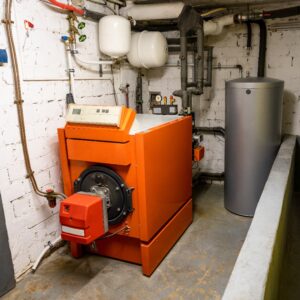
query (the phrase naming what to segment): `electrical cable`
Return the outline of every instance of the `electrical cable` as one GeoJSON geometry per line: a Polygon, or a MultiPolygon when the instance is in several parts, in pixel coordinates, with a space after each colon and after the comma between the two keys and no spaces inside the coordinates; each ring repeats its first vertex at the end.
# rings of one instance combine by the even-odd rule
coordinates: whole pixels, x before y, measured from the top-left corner
{"type": "Polygon", "coordinates": [[[12,0],[6,0],[5,5],[5,20],[1,20],[5,25],[12,65],[12,69],[14,85],[16,99],[14,103],[16,104],[18,117],[20,135],[24,159],[27,175],[26,177],[30,180],[34,191],[38,195],[47,198],[49,201],[49,198],[55,199],[57,197],[65,198],[64,194],[56,192],[47,193],[40,190],[37,184],[36,179],[34,175],[34,171],[32,170],[27,141],[25,126],[23,107],[22,93],[21,88],[20,75],[17,58],[16,49],[13,36],[11,24],[14,22],[11,20],[12,0]]]}
{"type": "Polygon", "coordinates": [[[217,8],[213,10],[211,10],[209,11],[201,14],[202,17],[207,17],[218,12],[221,12],[228,9],[224,8],[217,8]]]}
{"type": "Polygon", "coordinates": [[[127,226],[125,226],[122,228],[118,230],[117,231],[110,234],[102,237],[98,239],[100,240],[107,239],[105,238],[110,238],[118,234],[123,231],[125,231],[125,232],[131,229],[130,228],[130,227],[126,225],[127,226]]]}
{"type": "Polygon", "coordinates": [[[118,102],[116,92],[115,85],[114,76],[113,67],[111,64],[111,71],[112,77],[111,81],[113,89],[114,98],[115,102],[115,105],[118,106],[118,102]]]}

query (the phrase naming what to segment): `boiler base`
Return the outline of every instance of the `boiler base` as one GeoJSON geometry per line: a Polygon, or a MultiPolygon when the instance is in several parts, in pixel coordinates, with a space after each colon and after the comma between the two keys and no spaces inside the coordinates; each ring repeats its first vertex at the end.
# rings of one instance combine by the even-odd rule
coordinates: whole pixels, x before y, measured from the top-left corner
{"type": "MultiPolygon", "coordinates": [[[[143,275],[150,276],[155,270],[177,241],[189,226],[192,222],[192,199],[190,199],[149,242],[144,242],[138,239],[129,237],[122,235],[117,235],[108,239],[100,239],[88,246],[88,250],[92,253],[109,257],[142,265],[143,275]]],[[[80,257],[82,254],[82,245],[71,243],[71,253],[73,257],[80,257]]]]}

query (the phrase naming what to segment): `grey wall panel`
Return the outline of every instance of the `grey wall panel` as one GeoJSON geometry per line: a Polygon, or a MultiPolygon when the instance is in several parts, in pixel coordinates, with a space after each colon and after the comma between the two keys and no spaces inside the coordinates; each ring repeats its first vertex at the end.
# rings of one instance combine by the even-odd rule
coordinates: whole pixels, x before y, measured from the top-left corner
{"type": "Polygon", "coordinates": [[[0,297],[6,293],[10,290],[15,287],[15,279],[13,266],[11,254],[9,246],[8,237],[3,207],[1,195],[0,196],[0,297]]]}
{"type": "Polygon", "coordinates": [[[297,140],[296,155],[295,172],[295,190],[296,192],[300,192],[300,136],[297,136],[297,140]]]}

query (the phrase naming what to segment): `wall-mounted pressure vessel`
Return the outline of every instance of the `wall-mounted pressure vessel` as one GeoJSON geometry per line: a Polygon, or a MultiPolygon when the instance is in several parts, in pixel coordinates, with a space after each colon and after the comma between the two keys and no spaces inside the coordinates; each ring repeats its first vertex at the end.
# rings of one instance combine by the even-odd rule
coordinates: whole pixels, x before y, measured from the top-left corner
{"type": "Polygon", "coordinates": [[[247,78],[228,81],[226,84],[226,98],[225,100],[226,110],[225,170],[225,207],[230,211],[237,214],[245,216],[253,216],[257,205],[275,158],[281,142],[282,106],[284,81],[267,78],[247,78]]]}
{"type": "Polygon", "coordinates": [[[131,26],[130,21],[123,17],[115,15],[110,15],[104,17],[100,19],[99,24],[99,42],[100,50],[102,53],[114,58],[125,56],[129,52],[130,48],[131,36],[131,26]]]}
{"type": "Polygon", "coordinates": [[[145,31],[138,33],[134,33],[132,34],[130,51],[127,56],[129,63],[133,66],[139,68],[146,68],[146,69],[159,67],[163,66],[167,62],[168,56],[168,47],[166,38],[159,32],[152,32],[145,31]]]}

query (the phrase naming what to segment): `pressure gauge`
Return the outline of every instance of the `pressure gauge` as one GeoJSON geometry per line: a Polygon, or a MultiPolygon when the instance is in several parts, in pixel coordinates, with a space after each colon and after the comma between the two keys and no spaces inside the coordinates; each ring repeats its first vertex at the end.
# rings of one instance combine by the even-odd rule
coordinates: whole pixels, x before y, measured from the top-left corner
{"type": "Polygon", "coordinates": [[[158,102],[161,102],[162,100],[162,96],[160,95],[156,95],[155,99],[157,103],[158,102]]]}

